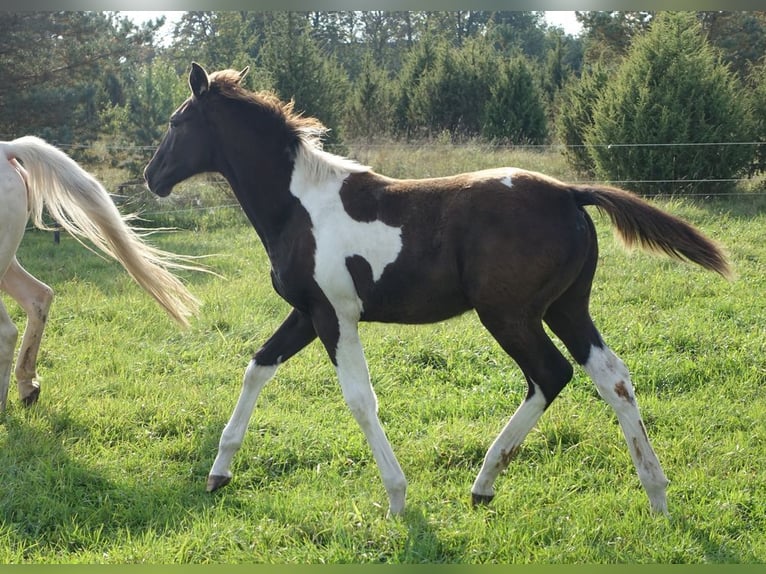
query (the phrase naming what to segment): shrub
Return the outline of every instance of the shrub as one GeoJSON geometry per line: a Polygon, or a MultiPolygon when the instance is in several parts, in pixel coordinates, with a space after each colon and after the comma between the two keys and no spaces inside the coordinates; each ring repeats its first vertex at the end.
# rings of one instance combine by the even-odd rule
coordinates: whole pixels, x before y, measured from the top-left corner
{"type": "Polygon", "coordinates": [[[568,164],[579,173],[592,175],[594,168],[593,160],[584,142],[585,133],[593,124],[593,109],[607,82],[610,73],[604,65],[597,64],[582,73],[580,80],[570,80],[559,94],[557,102],[557,112],[555,124],[557,139],[565,146],[563,154],[568,164]]]}
{"type": "Polygon", "coordinates": [[[752,91],[753,103],[754,139],[757,143],[752,171],[755,172],[766,172],[766,59],[763,59],[760,64],[752,68],[749,77],[749,84],[752,91]]]}
{"type": "Polygon", "coordinates": [[[546,114],[541,91],[524,59],[519,56],[503,63],[496,80],[490,88],[490,95],[484,110],[484,122],[481,135],[490,140],[505,141],[513,143],[540,144],[545,142],[548,135],[546,114]]]}
{"type": "Polygon", "coordinates": [[[692,13],[664,12],[659,14],[648,32],[635,40],[615,76],[609,80],[593,111],[593,124],[584,136],[598,176],[611,181],[630,180],[632,189],[648,195],[674,190],[683,193],[719,190],[723,186],[712,181],[733,178],[741,175],[753,159],[751,146],[712,144],[747,141],[751,137],[745,100],[740,96],[741,86],[722,61],[717,51],[706,41],[700,25],[692,13]],[[661,183],[669,180],[676,182],[671,186],[661,183]]]}

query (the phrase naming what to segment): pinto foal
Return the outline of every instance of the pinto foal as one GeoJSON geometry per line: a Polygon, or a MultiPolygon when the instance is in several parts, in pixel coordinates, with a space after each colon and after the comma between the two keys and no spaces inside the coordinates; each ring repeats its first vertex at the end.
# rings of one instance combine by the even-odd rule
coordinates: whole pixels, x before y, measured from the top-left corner
{"type": "Polygon", "coordinates": [[[529,388],[525,399],[489,448],[472,488],[473,503],[487,503],[493,498],[495,477],[506,467],[533,426],[573,375],[573,368],[544,331],[543,320],[595,382],[601,396],[614,408],[641,481],[654,511],[667,512],[665,475],[649,442],[625,364],[607,347],[589,316],[589,297],[598,259],[596,232],[585,207],[593,205],[607,213],[624,242],[686,259],[726,276],[730,272],[724,255],[716,244],[689,225],[627,192],[610,187],[570,185],[540,174],[510,167],[429,179],[391,179],[355,162],[323,151],[319,140],[326,129],[315,119],[302,117],[272,95],[252,93],[241,86],[245,71],[226,70],[210,74],[193,62],[189,78],[191,96],[171,115],[169,128],[144,173],[148,185],[156,194],[166,197],[177,183],[202,172],[218,172],[225,177],[268,252],[274,289],[293,307],[283,324],[257,352],[247,367],[239,400],[220,438],[218,452],[206,482],[210,492],[230,483],[232,456],[240,448],[259,393],[281,364],[319,337],[335,367],[344,398],[365,434],[379,468],[393,514],[403,513],[407,482],[377,416],[377,400],[371,384],[358,330],[359,321],[431,323],[474,309],[484,326],[522,369],[529,388]]]}

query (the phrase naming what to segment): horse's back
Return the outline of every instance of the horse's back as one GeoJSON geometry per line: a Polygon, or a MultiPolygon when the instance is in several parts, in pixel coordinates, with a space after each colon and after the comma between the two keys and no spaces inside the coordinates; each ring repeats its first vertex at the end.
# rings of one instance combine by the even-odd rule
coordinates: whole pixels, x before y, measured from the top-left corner
{"type": "Polygon", "coordinates": [[[446,318],[482,304],[514,304],[544,307],[576,280],[588,255],[595,246],[592,226],[586,212],[577,206],[564,184],[534,173],[511,168],[501,168],[438,178],[418,180],[398,180],[366,174],[353,175],[344,202],[352,216],[381,220],[388,225],[401,229],[402,249],[395,261],[387,266],[377,283],[371,280],[363,261],[349,261],[349,268],[364,304],[365,319],[404,322],[429,322],[446,318]]]}

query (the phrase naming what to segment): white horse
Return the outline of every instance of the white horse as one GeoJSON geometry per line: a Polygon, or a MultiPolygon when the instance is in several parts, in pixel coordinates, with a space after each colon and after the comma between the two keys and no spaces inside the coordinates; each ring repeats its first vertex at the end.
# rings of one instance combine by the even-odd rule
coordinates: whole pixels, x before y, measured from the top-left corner
{"type": "MultiPolygon", "coordinates": [[[[33,136],[26,136],[7,142],[0,142],[0,289],[10,295],[27,314],[27,322],[18,355],[15,371],[20,399],[24,405],[31,405],[38,399],[40,387],[36,371],[36,360],[54,291],[27,272],[15,258],[30,216],[35,227],[49,229],[42,220],[44,207],[59,225],[87,247],[85,239],[119,262],[139,285],[155,298],[171,317],[183,326],[188,326],[188,318],[197,312],[200,303],[171,271],[183,269],[205,270],[190,264],[191,259],[158,249],[148,244],[137,228],[128,224],[132,217],[121,214],[102,185],[65,153],[41,139],[33,136]]],[[[0,300],[0,411],[5,409],[18,330],[0,300]]]]}

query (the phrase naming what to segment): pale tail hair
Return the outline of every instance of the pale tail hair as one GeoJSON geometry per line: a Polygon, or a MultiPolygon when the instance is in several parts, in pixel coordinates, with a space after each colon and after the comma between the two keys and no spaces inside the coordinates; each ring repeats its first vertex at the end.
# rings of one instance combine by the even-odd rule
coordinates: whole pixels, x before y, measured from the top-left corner
{"type": "Polygon", "coordinates": [[[88,248],[85,239],[119,262],[136,282],[158,302],[172,318],[184,327],[189,326],[189,318],[198,312],[199,302],[172,271],[182,270],[208,271],[192,264],[192,258],[161,250],[148,244],[141,230],[129,224],[135,217],[120,212],[101,183],[65,153],[54,146],[35,136],[25,136],[8,142],[0,142],[0,148],[8,160],[18,159],[26,170],[30,215],[33,224],[40,229],[50,229],[43,220],[44,207],[61,227],[88,248]]]}

